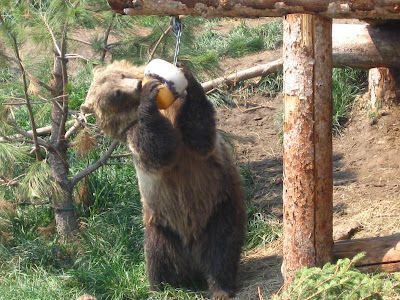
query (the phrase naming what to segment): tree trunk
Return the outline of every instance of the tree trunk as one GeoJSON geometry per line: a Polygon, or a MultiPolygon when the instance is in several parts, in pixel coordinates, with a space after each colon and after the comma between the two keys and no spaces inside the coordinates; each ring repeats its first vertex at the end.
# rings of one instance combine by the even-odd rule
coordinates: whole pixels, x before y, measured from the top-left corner
{"type": "Polygon", "coordinates": [[[284,223],[283,260],[282,271],[286,286],[290,284],[294,278],[294,272],[304,266],[308,267],[319,266],[332,260],[332,189],[333,185],[332,176],[332,46],[331,36],[332,26],[331,20],[311,15],[289,15],[285,17],[283,29],[284,71],[284,158],[283,195],[284,223]]]}
{"type": "MultiPolygon", "coordinates": [[[[78,230],[78,225],[75,212],[72,195],[73,187],[68,177],[69,171],[69,166],[67,160],[67,143],[64,138],[60,139],[60,135],[65,136],[65,127],[61,123],[63,119],[63,101],[57,101],[58,105],[53,102],[52,107],[51,116],[52,124],[50,141],[51,147],[49,150],[49,165],[56,180],[62,190],[62,193],[58,193],[52,198],[55,212],[56,229],[61,236],[69,236],[78,230]],[[59,131],[63,126],[64,130],[59,131]]],[[[54,59],[53,76],[51,85],[57,92],[52,95],[54,97],[58,97],[64,93],[63,71],[62,62],[59,56],[56,55],[54,59]]]]}
{"type": "Polygon", "coordinates": [[[186,15],[203,16],[208,18],[223,17],[257,18],[262,17],[272,17],[283,16],[294,13],[315,14],[329,18],[347,18],[370,19],[400,19],[400,6],[398,1],[392,0],[369,1],[361,0],[354,0],[346,2],[339,0],[327,0],[323,1],[315,0],[283,0],[281,1],[271,0],[180,0],[171,1],[165,0],[153,1],[151,0],[108,0],[109,5],[116,13],[135,15],[186,15]]]}
{"type": "Polygon", "coordinates": [[[367,253],[364,257],[356,263],[356,268],[357,267],[366,272],[374,272],[378,270],[389,272],[400,272],[400,234],[392,235],[392,236],[347,240],[336,242],[333,249],[333,255],[335,260],[345,258],[352,258],[359,253],[363,252],[367,253]]]}
{"type": "Polygon", "coordinates": [[[399,77],[400,69],[388,68],[373,68],[369,70],[368,82],[368,86],[370,97],[370,102],[372,110],[378,109],[382,105],[387,105],[395,102],[399,102],[400,90],[400,79],[399,77]]]}

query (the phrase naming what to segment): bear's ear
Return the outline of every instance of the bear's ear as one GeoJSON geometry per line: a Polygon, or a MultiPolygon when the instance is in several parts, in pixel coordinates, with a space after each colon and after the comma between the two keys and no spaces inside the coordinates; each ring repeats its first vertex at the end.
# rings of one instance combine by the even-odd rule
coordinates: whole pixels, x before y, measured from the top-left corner
{"type": "Polygon", "coordinates": [[[104,71],[105,69],[105,67],[103,66],[97,65],[99,66],[96,66],[94,67],[92,72],[93,72],[94,75],[98,74],[104,71]]]}
{"type": "Polygon", "coordinates": [[[80,109],[82,113],[87,114],[94,113],[93,104],[91,102],[87,103],[86,102],[84,103],[80,106],[80,109]]]}

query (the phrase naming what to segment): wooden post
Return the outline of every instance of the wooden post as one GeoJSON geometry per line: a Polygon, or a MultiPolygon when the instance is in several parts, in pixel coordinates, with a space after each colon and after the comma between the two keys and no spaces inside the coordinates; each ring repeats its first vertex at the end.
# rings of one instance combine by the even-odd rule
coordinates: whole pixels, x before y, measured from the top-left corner
{"type": "Polygon", "coordinates": [[[395,102],[399,102],[400,90],[399,69],[391,68],[373,68],[369,70],[368,84],[369,86],[368,88],[370,96],[370,102],[372,110],[378,109],[382,105],[387,105],[395,102]]]}
{"type": "Polygon", "coordinates": [[[332,175],[332,40],[332,23],[330,19],[326,19],[315,15],[294,14],[285,16],[283,28],[284,93],[284,168],[283,189],[284,223],[283,260],[282,271],[286,286],[291,283],[294,277],[294,271],[304,267],[320,266],[332,260],[332,190],[333,186],[332,175]]]}

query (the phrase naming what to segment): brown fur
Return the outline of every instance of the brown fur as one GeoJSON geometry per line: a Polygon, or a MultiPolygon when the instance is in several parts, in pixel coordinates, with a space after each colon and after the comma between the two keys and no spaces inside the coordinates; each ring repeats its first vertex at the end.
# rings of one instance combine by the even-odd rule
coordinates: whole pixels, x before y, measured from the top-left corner
{"type": "Polygon", "coordinates": [[[96,71],[93,82],[82,110],[95,113],[99,127],[109,136],[123,141],[127,141],[134,155],[141,196],[143,201],[146,236],[145,253],[151,288],[162,288],[164,281],[174,286],[185,285],[195,285],[199,287],[206,281],[214,299],[226,300],[234,294],[237,266],[244,238],[245,215],[244,198],[241,180],[227,147],[216,132],[213,107],[206,98],[200,84],[196,81],[188,70],[184,68],[185,75],[189,83],[186,96],[178,100],[167,110],[160,112],[157,108],[156,97],[158,93],[159,82],[154,80],[146,84],[142,91],[136,81],[124,80],[124,76],[133,79],[140,79],[142,75],[138,70],[125,62],[120,62],[96,71]],[[127,91],[129,95],[121,101],[113,97],[116,89],[127,91]],[[123,87],[126,83],[136,84],[137,88],[123,87]]]}
{"type": "Polygon", "coordinates": [[[125,61],[119,61],[105,67],[97,67],[93,70],[94,77],[84,104],[80,108],[85,113],[90,113],[95,112],[98,125],[103,131],[108,136],[122,141],[126,140],[126,136],[123,132],[131,122],[135,120],[140,99],[141,85],[141,79],[143,79],[143,73],[144,69],[130,65],[125,61]],[[116,90],[121,92],[126,96],[119,105],[115,105],[112,100],[115,96],[116,90]]]}

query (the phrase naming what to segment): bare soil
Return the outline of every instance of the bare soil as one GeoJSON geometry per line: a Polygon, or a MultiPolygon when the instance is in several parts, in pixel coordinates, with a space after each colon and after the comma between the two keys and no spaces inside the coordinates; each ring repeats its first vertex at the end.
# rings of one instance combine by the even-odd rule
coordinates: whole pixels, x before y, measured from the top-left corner
{"type": "MultiPolygon", "coordinates": [[[[384,236],[398,233],[400,228],[400,110],[398,106],[387,107],[380,110],[375,123],[368,113],[368,95],[355,98],[355,105],[350,118],[341,134],[333,137],[334,179],[334,227],[352,224],[356,221],[361,224],[361,230],[356,233],[353,238],[384,236]]],[[[283,107],[283,99],[280,95],[274,98],[255,96],[242,103],[237,103],[236,107],[226,107],[218,109],[218,125],[221,130],[232,136],[237,161],[251,172],[254,182],[254,192],[251,200],[255,206],[274,215],[278,220],[282,222],[282,163],[283,145],[278,133],[276,115],[283,107]]],[[[247,253],[243,257],[240,269],[240,289],[235,299],[259,299],[259,291],[266,297],[277,292],[283,283],[280,271],[282,243],[278,240],[272,244],[247,253]]],[[[241,70],[256,64],[269,62],[280,55],[279,51],[257,54],[240,59],[227,60],[222,63],[225,70],[241,70]]]]}

